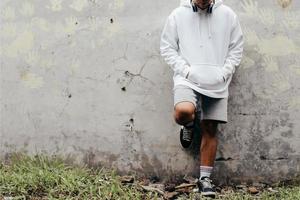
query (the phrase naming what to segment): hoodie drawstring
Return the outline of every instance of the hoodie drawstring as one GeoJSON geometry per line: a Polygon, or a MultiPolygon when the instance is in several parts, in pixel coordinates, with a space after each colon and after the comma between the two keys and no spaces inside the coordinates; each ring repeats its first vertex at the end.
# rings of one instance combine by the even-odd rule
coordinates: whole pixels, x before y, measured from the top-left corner
{"type": "Polygon", "coordinates": [[[209,15],[208,18],[208,34],[210,40],[212,36],[211,29],[211,17],[213,16],[211,16],[213,13],[209,14],[207,15],[209,15]]]}

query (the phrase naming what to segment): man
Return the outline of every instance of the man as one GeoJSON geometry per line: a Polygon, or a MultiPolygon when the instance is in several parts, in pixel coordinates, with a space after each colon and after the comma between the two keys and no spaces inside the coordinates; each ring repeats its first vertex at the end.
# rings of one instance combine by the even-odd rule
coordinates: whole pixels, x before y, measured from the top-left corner
{"type": "Polygon", "coordinates": [[[194,126],[198,113],[201,118],[200,122],[201,134],[200,161],[200,175],[198,185],[202,195],[205,196],[215,197],[215,191],[210,177],[213,167],[217,149],[217,128],[219,123],[227,123],[227,118],[228,88],[234,73],[242,58],[243,46],[243,35],[238,18],[234,11],[229,7],[223,4],[223,0],[183,0],[178,8],[174,9],[168,17],[162,32],[160,46],[161,55],[169,66],[173,69],[174,73],[173,79],[174,83],[173,94],[174,92],[174,117],[177,124],[181,125],[180,136],[180,140],[183,147],[187,148],[191,145],[193,136],[194,126]]]}

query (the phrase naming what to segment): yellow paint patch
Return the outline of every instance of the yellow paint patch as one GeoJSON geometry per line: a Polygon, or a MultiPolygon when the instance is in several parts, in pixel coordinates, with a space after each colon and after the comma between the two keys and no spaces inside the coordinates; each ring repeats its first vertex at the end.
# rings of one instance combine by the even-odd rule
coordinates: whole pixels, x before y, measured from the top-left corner
{"type": "Polygon", "coordinates": [[[289,106],[292,108],[300,108],[300,96],[293,96],[295,97],[291,97],[289,102],[289,106]]]}
{"type": "Polygon", "coordinates": [[[256,32],[253,30],[246,27],[243,28],[243,29],[245,37],[246,43],[250,45],[255,45],[259,43],[260,41],[260,40],[256,32]]]}
{"type": "Polygon", "coordinates": [[[41,30],[47,32],[50,30],[49,24],[48,21],[47,21],[43,18],[36,17],[32,19],[31,22],[32,26],[36,26],[37,27],[41,30]]]}
{"type": "Polygon", "coordinates": [[[39,61],[40,57],[37,51],[31,51],[25,56],[25,60],[28,65],[32,66],[36,65],[39,61]]]}
{"type": "Polygon", "coordinates": [[[70,66],[72,74],[73,75],[77,72],[80,66],[80,61],[76,59],[74,60],[73,60],[70,66]]]}
{"type": "Polygon", "coordinates": [[[261,40],[258,44],[258,49],[259,53],[272,56],[285,56],[291,54],[299,54],[300,50],[300,48],[294,44],[294,42],[287,37],[282,35],[279,35],[271,39],[265,39],[261,40]]]}
{"type": "Polygon", "coordinates": [[[299,18],[299,13],[297,14],[298,13],[287,11],[289,12],[284,13],[284,20],[282,20],[282,22],[286,29],[291,29],[296,30],[299,26],[300,22],[299,24],[300,16],[299,18]]]}
{"type": "Polygon", "coordinates": [[[288,7],[292,2],[292,0],[278,0],[279,5],[284,8],[288,7]]]}
{"type": "Polygon", "coordinates": [[[72,5],[71,3],[70,7],[79,12],[80,12],[85,8],[89,5],[88,4],[87,0],[73,0],[72,5]]]}
{"type": "Polygon", "coordinates": [[[291,65],[290,64],[289,69],[294,72],[294,74],[300,75],[300,65],[298,64],[299,65],[293,64],[295,65],[291,65]]]}
{"type": "Polygon", "coordinates": [[[26,71],[21,73],[21,80],[22,80],[24,85],[29,88],[34,89],[42,87],[44,83],[43,77],[37,75],[33,73],[26,71]]]}
{"type": "Polygon", "coordinates": [[[273,10],[269,8],[263,8],[259,10],[259,14],[258,17],[263,24],[268,25],[274,25],[275,23],[275,15],[273,10]]]}
{"type": "Polygon", "coordinates": [[[88,20],[88,25],[89,29],[93,31],[97,31],[99,29],[101,25],[101,21],[97,18],[93,17],[89,17],[88,20]]]}
{"type": "Polygon", "coordinates": [[[106,26],[106,30],[105,28],[103,33],[105,38],[107,38],[107,39],[112,37],[121,30],[120,24],[119,24],[115,22],[112,24],[108,24],[110,25],[106,26]]]}
{"type": "Polygon", "coordinates": [[[270,99],[274,98],[274,97],[282,94],[282,93],[287,91],[290,90],[291,86],[291,85],[286,77],[280,73],[266,73],[268,74],[264,74],[267,76],[265,80],[265,84],[259,84],[261,85],[254,84],[253,87],[253,92],[258,96],[264,99],[270,99]]]}
{"type": "Polygon", "coordinates": [[[9,7],[5,7],[2,11],[1,14],[1,18],[7,20],[14,20],[15,18],[15,9],[11,7],[7,6],[9,7]]]}
{"type": "Polygon", "coordinates": [[[247,56],[243,56],[242,60],[241,61],[241,65],[243,69],[245,69],[249,68],[255,64],[255,61],[250,58],[247,56]]]}
{"type": "Polygon", "coordinates": [[[110,9],[118,11],[122,10],[124,7],[124,3],[125,5],[124,0],[114,0],[111,4],[110,2],[110,6],[109,4],[110,9]]]}
{"type": "Polygon", "coordinates": [[[53,65],[54,67],[54,61],[48,58],[44,59],[40,59],[40,64],[39,62],[40,67],[42,67],[46,69],[48,69],[52,68],[53,65]]]}
{"type": "Polygon", "coordinates": [[[20,13],[25,16],[33,16],[34,12],[34,5],[32,3],[28,2],[23,2],[22,7],[21,5],[20,13]]]}
{"type": "Polygon", "coordinates": [[[12,23],[4,23],[2,27],[2,29],[0,33],[2,37],[7,38],[11,38],[15,37],[16,33],[16,24],[12,23]]]}
{"type": "Polygon", "coordinates": [[[278,92],[283,92],[288,90],[292,87],[291,86],[289,82],[285,80],[280,80],[282,81],[274,81],[272,84],[273,88],[278,90],[278,92]]]}
{"type": "Polygon", "coordinates": [[[74,34],[79,24],[78,19],[76,17],[72,16],[72,17],[65,18],[65,25],[64,32],[68,34],[74,34]]]}
{"type": "Polygon", "coordinates": [[[50,4],[52,5],[46,7],[48,8],[55,12],[60,11],[62,10],[62,6],[61,3],[62,5],[62,0],[50,0],[50,4]]]}
{"type": "Polygon", "coordinates": [[[269,72],[277,72],[279,71],[279,67],[277,63],[274,59],[274,58],[270,56],[266,56],[265,58],[264,56],[264,62],[263,66],[264,66],[266,71],[269,72]]]}
{"type": "Polygon", "coordinates": [[[257,1],[249,0],[243,0],[242,3],[242,9],[244,10],[244,14],[245,14],[252,17],[257,17],[259,14],[258,4],[257,1]]]}
{"type": "Polygon", "coordinates": [[[5,47],[4,48],[5,55],[9,57],[16,57],[18,54],[25,53],[31,50],[34,44],[34,36],[32,32],[28,30],[27,30],[22,33],[9,45],[5,47]]]}

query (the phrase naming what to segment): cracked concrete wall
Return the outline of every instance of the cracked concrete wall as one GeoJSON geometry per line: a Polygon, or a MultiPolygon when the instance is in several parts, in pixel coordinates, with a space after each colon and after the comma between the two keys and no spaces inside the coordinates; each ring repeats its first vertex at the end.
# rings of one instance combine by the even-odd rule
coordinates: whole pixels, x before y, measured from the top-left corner
{"type": "MultiPolygon", "coordinates": [[[[124,172],[131,170],[146,174],[166,177],[173,174],[181,175],[188,174],[198,175],[198,159],[199,143],[190,151],[182,151],[178,138],[179,127],[173,120],[172,71],[162,60],[159,54],[159,39],[166,17],[179,4],[178,0],[167,1],[99,0],[26,0],[21,2],[16,0],[1,0],[1,51],[1,93],[0,97],[1,109],[1,127],[0,154],[3,160],[12,151],[24,151],[31,154],[42,152],[50,154],[61,154],[74,161],[92,166],[102,165],[116,167],[124,172]]],[[[271,182],[281,180],[299,178],[300,168],[300,115],[299,62],[300,46],[300,2],[295,0],[224,0],[225,4],[231,6],[239,16],[245,36],[245,49],[242,63],[237,70],[231,83],[228,110],[229,124],[219,126],[220,140],[214,176],[220,183],[254,181],[271,182]]]]}

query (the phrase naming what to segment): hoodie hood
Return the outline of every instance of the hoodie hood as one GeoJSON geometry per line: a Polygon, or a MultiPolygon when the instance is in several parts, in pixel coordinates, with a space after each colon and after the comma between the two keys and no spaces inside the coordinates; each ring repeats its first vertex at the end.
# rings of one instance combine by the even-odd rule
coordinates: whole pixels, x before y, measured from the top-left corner
{"type": "MultiPolygon", "coordinates": [[[[190,2],[190,0],[181,0],[180,5],[181,6],[188,7],[192,8],[192,6],[190,2]]],[[[223,3],[223,0],[215,0],[215,5],[214,3],[213,11],[215,9],[223,3]]],[[[199,12],[203,11],[207,12],[204,10],[199,9],[198,11],[201,11],[199,12]]]]}
{"type": "MultiPolygon", "coordinates": [[[[208,19],[208,35],[210,39],[212,37],[211,24],[211,18],[213,14],[215,9],[219,7],[219,6],[223,4],[223,0],[212,0],[215,2],[213,8],[212,13],[207,15],[208,19]]],[[[189,0],[181,0],[180,5],[180,6],[187,7],[191,9],[191,12],[193,12],[192,9],[191,1],[189,0]]],[[[203,9],[198,8],[198,12],[199,14],[203,14],[207,12],[207,10],[206,9],[202,10],[203,9]]]]}

